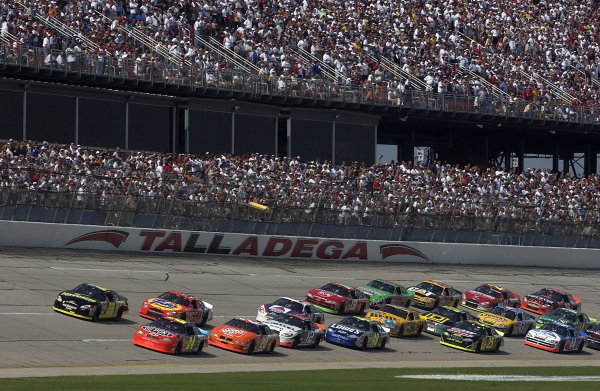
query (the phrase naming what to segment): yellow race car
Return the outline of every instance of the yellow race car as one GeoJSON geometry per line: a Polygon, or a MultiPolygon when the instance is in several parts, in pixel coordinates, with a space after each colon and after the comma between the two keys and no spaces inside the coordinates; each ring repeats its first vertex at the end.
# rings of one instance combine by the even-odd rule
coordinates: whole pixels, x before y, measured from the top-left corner
{"type": "Polygon", "coordinates": [[[385,328],[389,329],[389,333],[391,337],[410,336],[419,336],[424,330],[426,326],[426,320],[420,317],[420,315],[415,311],[411,310],[395,305],[385,304],[378,310],[373,310],[367,313],[365,317],[371,320],[381,323],[385,328]]]}
{"type": "Polygon", "coordinates": [[[535,319],[531,316],[523,311],[523,310],[510,307],[497,306],[489,312],[479,313],[478,318],[479,322],[486,325],[491,326],[507,335],[526,335],[528,331],[534,328],[535,324],[535,319]]]}
{"type": "Polygon", "coordinates": [[[427,310],[433,309],[439,306],[448,306],[457,307],[463,293],[449,285],[434,281],[428,280],[420,283],[415,286],[407,288],[408,293],[412,295],[411,303],[413,306],[427,310]]]}

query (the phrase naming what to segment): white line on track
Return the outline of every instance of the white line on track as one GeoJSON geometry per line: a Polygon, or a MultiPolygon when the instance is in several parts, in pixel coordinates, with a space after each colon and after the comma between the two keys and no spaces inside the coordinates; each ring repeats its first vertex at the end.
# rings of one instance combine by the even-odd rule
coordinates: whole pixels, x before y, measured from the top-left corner
{"type": "Polygon", "coordinates": [[[51,316],[55,316],[60,314],[54,313],[49,313],[51,312],[46,313],[26,312],[0,312],[0,315],[32,315],[51,316]]]}
{"type": "Polygon", "coordinates": [[[539,376],[517,375],[444,375],[430,374],[432,375],[404,375],[394,376],[397,378],[424,379],[445,380],[470,381],[521,381],[544,382],[554,382],[559,381],[563,382],[590,381],[600,381],[600,376],[539,376]]]}
{"type": "Polygon", "coordinates": [[[92,271],[115,272],[123,272],[144,273],[166,273],[165,271],[153,270],[141,270],[119,269],[109,269],[87,268],[65,267],[51,267],[51,269],[60,270],[64,270],[87,271],[92,271]]]}
{"type": "Polygon", "coordinates": [[[123,342],[132,341],[129,339],[83,339],[80,341],[85,342],[123,342]]]}
{"type": "Polygon", "coordinates": [[[350,277],[338,277],[316,276],[294,275],[279,275],[275,274],[269,275],[258,274],[250,273],[252,274],[248,274],[248,276],[255,277],[257,276],[262,277],[282,277],[293,278],[314,279],[322,279],[343,280],[356,280],[356,278],[350,277]]]}

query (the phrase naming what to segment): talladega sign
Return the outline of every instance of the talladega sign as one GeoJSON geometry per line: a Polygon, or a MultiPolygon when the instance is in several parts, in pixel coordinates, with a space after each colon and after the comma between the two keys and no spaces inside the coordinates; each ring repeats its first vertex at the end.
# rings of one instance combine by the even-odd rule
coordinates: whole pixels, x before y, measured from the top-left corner
{"type": "Polygon", "coordinates": [[[128,251],[187,253],[195,253],[249,257],[293,258],[331,260],[372,260],[417,261],[429,262],[428,257],[415,248],[400,244],[369,241],[314,238],[286,237],[224,233],[134,229],[104,230],[84,229],[92,227],[80,227],[79,233],[70,237],[63,243],[66,248],[103,249],[116,249],[128,251]]]}

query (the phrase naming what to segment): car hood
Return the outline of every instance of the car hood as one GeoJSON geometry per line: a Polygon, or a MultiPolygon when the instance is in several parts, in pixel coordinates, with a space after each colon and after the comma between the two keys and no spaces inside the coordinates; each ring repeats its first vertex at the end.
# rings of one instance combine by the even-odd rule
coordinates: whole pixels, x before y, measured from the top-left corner
{"type": "Polygon", "coordinates": [[[266,325],[271,329],[277,331],[280,333],[287,332],[299,333],[302,329],[298,327],[293,326],[280,322],[279,322],[272,320],[269,320],[262,323],[266,325]]]}
{"type": "Polygon", "coordinates": [[[249,340],[255,337],[256,335],[255,333],[251,332],[235,327],[227,325],[221,325],[213,328],[211,332],[218,335],[222,335],[226,337],[235,339],[240,340],[249,340]]]}
{"type": "Polygon", "coordinates": [[[161,328],[150,325],[144,325],[139,327],[139,329],[147,332],[148,334],[161,337],[167,337],[172,338],[178,336],[178,334],[172,332],[161,328]]]}
{"type": "Polygon", "coordinates": [[[369,295],[370,298],[383,298],[387,297],[392,296],[392,294],[388,292],[381,290],[368,286],[364,286],[356,288],[363,293],[369,295]]]}
{"type": "Polygon", "coordinates": [[[176,311],[176,312],[185,310],[187,308],[179,304],[160,298],[151,298],[146,301],[150,307],[164,311],[176,311]]]}
{"type": "Polygon", "coordinates": [[[468,291],[464,293],[466,299],[478,302],[478,303],[487,302],[492,303],[496,303],[500,301],[500,299],[480,292],[470,291],[468,291]]]}
{"type": "Polygon", "coordinates": [[[425,320],[446,325],[451,325],[455,323],[454,321],[453,321],[449,318],[439,315],[431,313],[426,313],[421,315],[421,317],[427,319],[425,320]]]}
{"type": "Polygon", "coordinates": [[[67,301],[80,304],[89,304],[98,303],[98,301],[87,296],[76,293],[66,292],[61,292],[58,296],[62,297],[63,301],[67,301]]]}
{"type": "Polygon", "coordinates": [[[341,301],[345,299],[343,296],[340,296],[332,292],[324,290],[317,288],[318,289],[313,289],[308,292],[314,296],[314,297],[318,297],[327,300],[341,301]]]}
{"type": "Polygon", "coordinates": [[[351,337],[358,337],[365,333],[365,331],[351,327],[343,325],[335,324],[331,324],[333,325],[329,326],[329,330],[334,332],[340,335],[351,337]]]}

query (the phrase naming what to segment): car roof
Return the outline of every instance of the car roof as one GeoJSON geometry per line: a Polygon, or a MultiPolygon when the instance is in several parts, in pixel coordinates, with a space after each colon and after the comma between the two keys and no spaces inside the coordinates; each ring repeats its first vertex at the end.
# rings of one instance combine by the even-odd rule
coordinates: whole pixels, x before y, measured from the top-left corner
{"type": "Polygon", "coordinates": [[[425,280],[421,282],[426,282],[435,285],[445,288],[450,288],[451,286],[447,284],[431,280],[425,280]]]}

